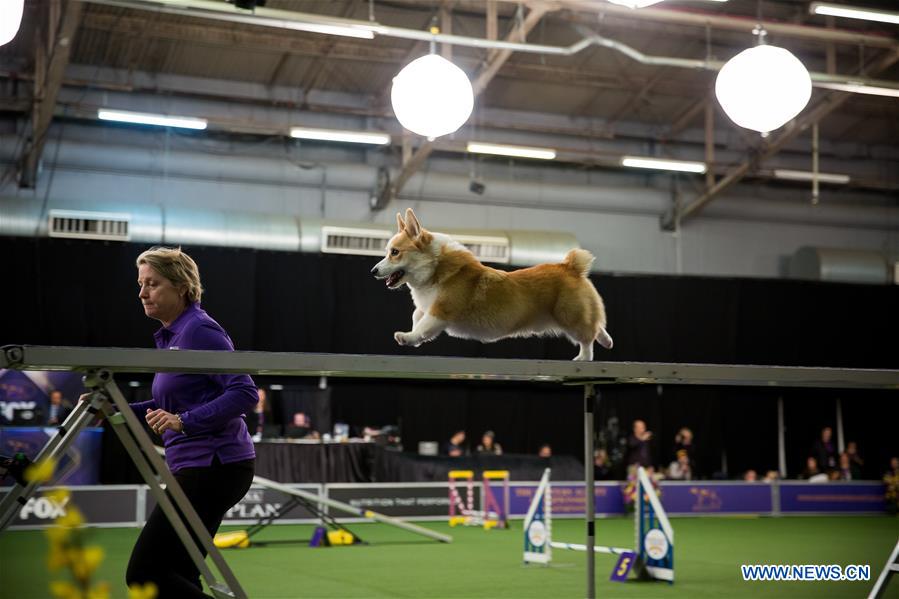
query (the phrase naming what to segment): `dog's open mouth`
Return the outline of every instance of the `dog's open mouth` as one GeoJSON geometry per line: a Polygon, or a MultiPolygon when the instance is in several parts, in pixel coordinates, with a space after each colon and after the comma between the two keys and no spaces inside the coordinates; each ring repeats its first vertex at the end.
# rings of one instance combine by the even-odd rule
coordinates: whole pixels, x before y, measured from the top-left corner
{"type": "Polygon", "coordinates": [[[387,277],[386,281],[386,285],[389,289],[397,286],[402,278],[406,275],[405,271],[401,269],[392,273],[387,277]]]}

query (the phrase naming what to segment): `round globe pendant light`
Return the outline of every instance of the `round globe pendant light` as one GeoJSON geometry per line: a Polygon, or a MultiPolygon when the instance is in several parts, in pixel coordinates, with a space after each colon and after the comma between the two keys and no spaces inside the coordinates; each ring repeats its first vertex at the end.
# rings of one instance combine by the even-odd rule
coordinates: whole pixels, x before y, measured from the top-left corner
{"type": "Polygon", "coordinates": [[[470,115],[473,107],[473,91],[470,81],[463,71],[451,62],[435,53],[418,58],[410,63],[394,78],[391,94],[391,101],[396,117],[405,128],[417,134],[430,138],[434,138],[454,132],[466,122],[470,115]]]}
{"type": "Polygon", "coordinates": [[[769,45],[759,45],[743,51],[735,56],[722,67],[716,79],[715,90],[717,98],[728,117],[739,126],[763,133],[779,128],[800,113],[809,101],[812,87],[809,73],[799,59],[786,49],[769,45]]]}
{"type": "Polygon", "coordinates": [[[16,35],[20,26],[23,14],[24,0],[2,0],[0,3],[0,46],[10,42],[16,35]]]}

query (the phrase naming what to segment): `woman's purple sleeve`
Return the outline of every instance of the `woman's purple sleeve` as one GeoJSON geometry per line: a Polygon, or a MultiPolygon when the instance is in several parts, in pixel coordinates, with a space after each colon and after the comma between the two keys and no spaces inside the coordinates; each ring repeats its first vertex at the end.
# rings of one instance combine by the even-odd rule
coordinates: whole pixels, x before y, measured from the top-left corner
{"type": "MultiPolygon", "coordinates": [[[[223,390],[221,395],[197,408],[181,414],[185,434],[194,435],[221,428],[229,421],[253,410],[258,401],[258,395],[256,387],[250,376],[233,374],[209,375],[223,390]]],[[[188,345],[189,349],[204,350],[233,351],[233,343],[223,330],[214,326],[203,324],[195,329],[188,345]]]]}

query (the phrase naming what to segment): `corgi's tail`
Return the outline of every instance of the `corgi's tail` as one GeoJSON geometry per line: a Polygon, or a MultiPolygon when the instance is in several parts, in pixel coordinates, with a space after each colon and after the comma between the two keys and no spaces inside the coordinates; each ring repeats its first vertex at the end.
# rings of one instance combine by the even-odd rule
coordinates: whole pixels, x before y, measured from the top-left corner
{"type": "Polygon", "coordinates": [[[567,253],[562,263],[565,266],[576,272],[580,277],[587,277],[590,272],[591,266],[595,258],[589,251],[582,249],[573,249],[567,253]]]}

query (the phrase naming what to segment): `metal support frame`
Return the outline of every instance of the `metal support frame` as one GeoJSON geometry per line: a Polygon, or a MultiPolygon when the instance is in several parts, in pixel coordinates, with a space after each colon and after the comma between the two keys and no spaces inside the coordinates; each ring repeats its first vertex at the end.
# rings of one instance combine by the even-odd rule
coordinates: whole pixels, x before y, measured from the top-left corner
{"type": "MultiPolygon", "coordinates": [[[[175,478],[155,450],[152,442],[113,380],[112,373],[104,369],[90,369],[84,377],[85,386],[91,390],[89,400],[81,402],[65,421],[56,434],[41,451],[36,460],[57,459],[63,455],[85,427],[100,414],[108,420],[144,479],[209,588],[216,598],[247,599],[247,595],[214,544],[211,537],[175,478]],[[219,581],[207,564],[194,538],[202,545],[225,581],[219,581]]],[[[0,531],[6,528],[28,499],[37,489],[38,483],[33,482],[24,487],[16,484],[0,504],[0,531]]]]}
{"type": "Polygon", "coordinates": [[[595,540],[595,502],[593,458],[594,444],[594,411],[595,397],[593,384],[585,384],[583,389],[584,405],[584,444],[585,500],[586,546],[585,554],[587,579],[586,584],[586,599],[595,599],[595,558],[594,554],[595,540]]]}
{"type": "Polygon", "coordinates": [[[899,540],[892,551],[879,576],[868,596],[868,599],[878,599],[884,595],[888,582],[899,570],[899,540]]]}
{"type": "MultiPolygon", "coordinates": [[[[95,389],[90,405],[98,401],[107,415],[124,419],[125,428],[135,437],[126,446],[136,463],[149,461],[163,479],[191,525],[198,519],[171,474],[154,452],[152,444],[111,378],[111,372],[238,373],[256,375],[452,380],[533,381],[582,386],[584,399],[586,538],[587,572],[586,597],[595,598],[595,517],[593,465],[595,385],[620,383],[701,385],[774,386],[825,388],[899,389],[899,370],[621,362],[589,362],[431,357],[267,352],[227,352],[211,351],[29,346],[6,346],[0,349],[0,369],[83,371],[96,378],[100,390],[111,394],[119,413],[95,389]]],[[[201,524],[196,532],[236,597],[246,597],[201,524]]],[[[70,426],[87,421],[87,407],[78,407],[65,422],[60,435],[49,442],[38,458],[71,440],[70,426]]],[[[165,499],[165,494],[148,470],[147,483],[165,499]]],[[[16,500],[4,497],[3,506],[16,500]]],[[[125,439],[121,426],[114,428],[125,439]]],[[[887,565],[896,561],[896,550],[887,565]]],[[[10,492],[21,496],[21,489],[10,492]]],[[[281,486],[268,481],[273,488],[281,486]]]]}

